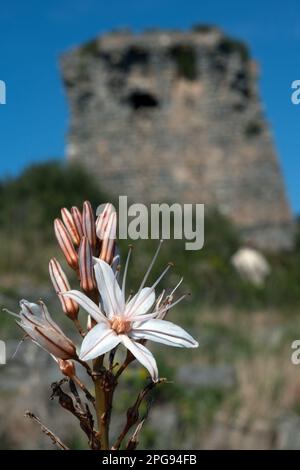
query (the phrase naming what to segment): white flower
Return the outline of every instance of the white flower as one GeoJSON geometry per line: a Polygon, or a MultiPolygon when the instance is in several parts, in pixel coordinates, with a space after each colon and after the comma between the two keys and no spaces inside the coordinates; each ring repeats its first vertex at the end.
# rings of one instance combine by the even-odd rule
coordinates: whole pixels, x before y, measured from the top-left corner
{"type": "MultiPolygon", "coordinates": [[[[163,312],[162,308],[156,308],[148,314],[155,302],[155,287],[170,267],[168,266],[151,287],[143,287],[158,253],[158,249],[136,295],[132,298],[125,301],[125,283],[130,253],[126,263],[122,286],[120,287],[113,269],[105,262],[96,258],[94,267],[97,284],[101,298],[102,304],[98,306],[80,291],[72,290],[62,294],[71,298],[83,307],[97,323],[89,332],[83,340],[80,353],[80,359],[85,360],[93,359],[111,350],[121,343],[125,346],[148,371],[155,382],[158,378],[158,371],[156,361],[152,354],[140,341],[145,340],[150,340],[171,346],[193,348],[197,347],[198,343],[182,328],[160,318],[163,312]]],[[[166,306],[165,310],[168,310],[183,298],[183,296],[175,302],[166,306]]]]}

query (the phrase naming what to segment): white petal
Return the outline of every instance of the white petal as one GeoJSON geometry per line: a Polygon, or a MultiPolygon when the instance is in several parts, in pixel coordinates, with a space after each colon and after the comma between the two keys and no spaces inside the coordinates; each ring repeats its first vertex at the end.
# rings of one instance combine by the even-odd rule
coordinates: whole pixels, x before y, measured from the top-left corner
{"type": "Polygon", "coordinates": [[[125,335],[120,335],[122,341],[125,346],[136,358],[149,372],[154,382],[158,380],[158,371],[156,362],[154,357],[148,349],[142,345],[131,340],[125,335]]]}
{"type": "Polygon", "coordinates": [[[112,317],[114,315],[121,315],[124,311],[125,305],[122,293],[119,285],[116,279],[113,271],[109,264],[101,260],[94,258],[96,262],[94,266],[95,275],[99,292],[100,292],[101,297],[106,314],[107,313],[108,317],[112,317]]]}
{"type": "Polygon", "coordinates": [[[132,337],[136,339],[147,339],[165,344],[170,345],[177,347],[181,347],[192,348],[198,347],[198,342],[194,340],[194,338],[185,331],[185,330],[171,322],[163,320],[157,319],[152,319],[154,320],[149,320],[141,324],[139,323],[133,325],[132,333],[132,337]]]}
{"type": "Polygon", "coordinates": [[[39,318],[43,316],[42,315],[41,306],[38,304],[30,302],[24,299],[23,299],[19,302],[21,309],[22,313],[29,315],[27,314],[33,315],[39,318]]]}
{"type": "Polygon", "coordinates": [[[22,299],[19,303],[21,308],[20,315],[21,318],[28,318],[29,322],[33,324],[42,326],[45,325],[45,319],[43,315],[41,306],[42,305],[29,302],[26,300],[22,299]]]}
{"type": "Polygon", "coordinates": [[[84,339],[82,343],[80,354],[80,360],[88,360],[93,359],[111,350],[119,344],[121,340],[120,336],[116,335],[114,331],[110,329],[107,325],[103,323],[99,323],[91,329],[84,339]]]}
{"type": "Polygon", "coordinates": [[[103,322],[108,323],[108,321],[104,314],[103,314],[98,306],[90,299],[84,294],[81,292],[76,290],[73,290],[60,294],[66,296],[74,300],[88,312],[97,323],[103,322]]]}
{"type": "Polygon", "coordinates": [[[151,288],[146,287],[141,290],[140,294],[136,294],[128,303],[126,306],[126,315],[134,316],[138,315],[142,315],[149,311],[155,301],[155,294],[154,289],[151,293],[151,288]]]}
{"type": "Polygon", "coordinates": [[[163,338],[160,336],[154,333],[145,332],[143,331],[134,330],[130,332],[130,338],[131,338],[136,341],[140,341],[145,339],[148,340],[161,343],[162,344],[169,346],[178,347],[182,347],[181,345],[173,344],[175,343],[167,338],[167,337],[163,338]]]}
{"type": "Polygon", "coordinates": [[[47,352],[59,358],[64,359],[69,359],[72,355],[72,350],[68,344],[69,342],[67,338],[59,337],[53,330],[40,327],[34,328],[26,321],[21,322],[17,322],[20,327],[25,331],[32,341],[43,349],[47,352]]]}
{"type": "Polygon", "coordinates": [[[49,353],[48,349],[46,349],[45,345],[40,342],[37,341],[37,337],[35,332],[33,328],[27,324],[24,324],[24,322],[16,322],[20,327],[28,336],[32,341],[35,344],[39,347],[41,348],[48,353],[49,353]]]}
{"type": "Polygon", "coordinates": [[[47,324],[60,334],[64,335],[63,331],[62,330],[53,320],[44,302],[40,301],[39,302],[43,318],[47,324]]]}

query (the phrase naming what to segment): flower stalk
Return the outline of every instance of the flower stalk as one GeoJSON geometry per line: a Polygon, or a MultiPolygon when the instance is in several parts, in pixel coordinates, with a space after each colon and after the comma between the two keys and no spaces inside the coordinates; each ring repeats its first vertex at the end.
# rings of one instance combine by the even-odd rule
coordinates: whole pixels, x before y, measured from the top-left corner
{"type": "Polygon", "coordinates": [[[99,357],[93,361],[93,371],[95,394],[95,404],[99,436],[102,451],[103,450],[109,450],[109,435],[107,415],[107,399],[105,390],[103,377],[104,377],[105,370],[103,367],[103,356],[99,357]]]}

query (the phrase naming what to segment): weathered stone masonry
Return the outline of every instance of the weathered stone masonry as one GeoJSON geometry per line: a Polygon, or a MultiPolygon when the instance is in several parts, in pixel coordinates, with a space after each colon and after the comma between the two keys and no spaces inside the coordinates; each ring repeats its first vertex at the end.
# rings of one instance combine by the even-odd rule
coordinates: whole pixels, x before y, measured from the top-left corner
{"type": "Polygon", "coordinates": [[[292,220],[270,132],[264,118],[257,88],[257,66],[250,58],[245,45],[226,36],[218,29],[201,27],[191,32],[154,31],[136,35],[126,32],[107,34],[69,52],[62,57],[61,65],[71,110],[71,121],[67,154],[69,160],[82,162],[92,173],[98,176],[102,188],[113,195],[126,194],[135,202],[196,202],[216,206],[238,224],[243,233],[261,246],[277,248],[291,245],[292,220]]]}

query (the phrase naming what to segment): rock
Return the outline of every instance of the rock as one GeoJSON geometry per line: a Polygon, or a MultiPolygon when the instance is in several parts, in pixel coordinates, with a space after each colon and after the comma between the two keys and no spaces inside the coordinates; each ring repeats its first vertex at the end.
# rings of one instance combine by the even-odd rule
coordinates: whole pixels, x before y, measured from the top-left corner
{"type": "Polygon", "coordinates": [[[300,450],[300,415],[291,414],[282,417],[279,419],[276,431],[276,448],[280,450],[300,450]]]}
{"type": "Polygon", "coordinates": [[[145,428],[151,429],[156,437],[155,445],[157,449],[166,449],[170,448],[170,441],[175,439],[176,435],[179,431],[178,414],[175,404],[160,404],[151,408],[150,414],[148,420],[146,421],[145,428]]]}
{"type": "Polygon", "coordinates": [[[259,251],[254,249],[250,247],[245,246],[240,248],[233,256],[231,259],[232,264],[241,277],[251,283],[257,286],[262,286],[264,283],[266,278],[271,272],[269,264],[263,255],[259,251]]]}

